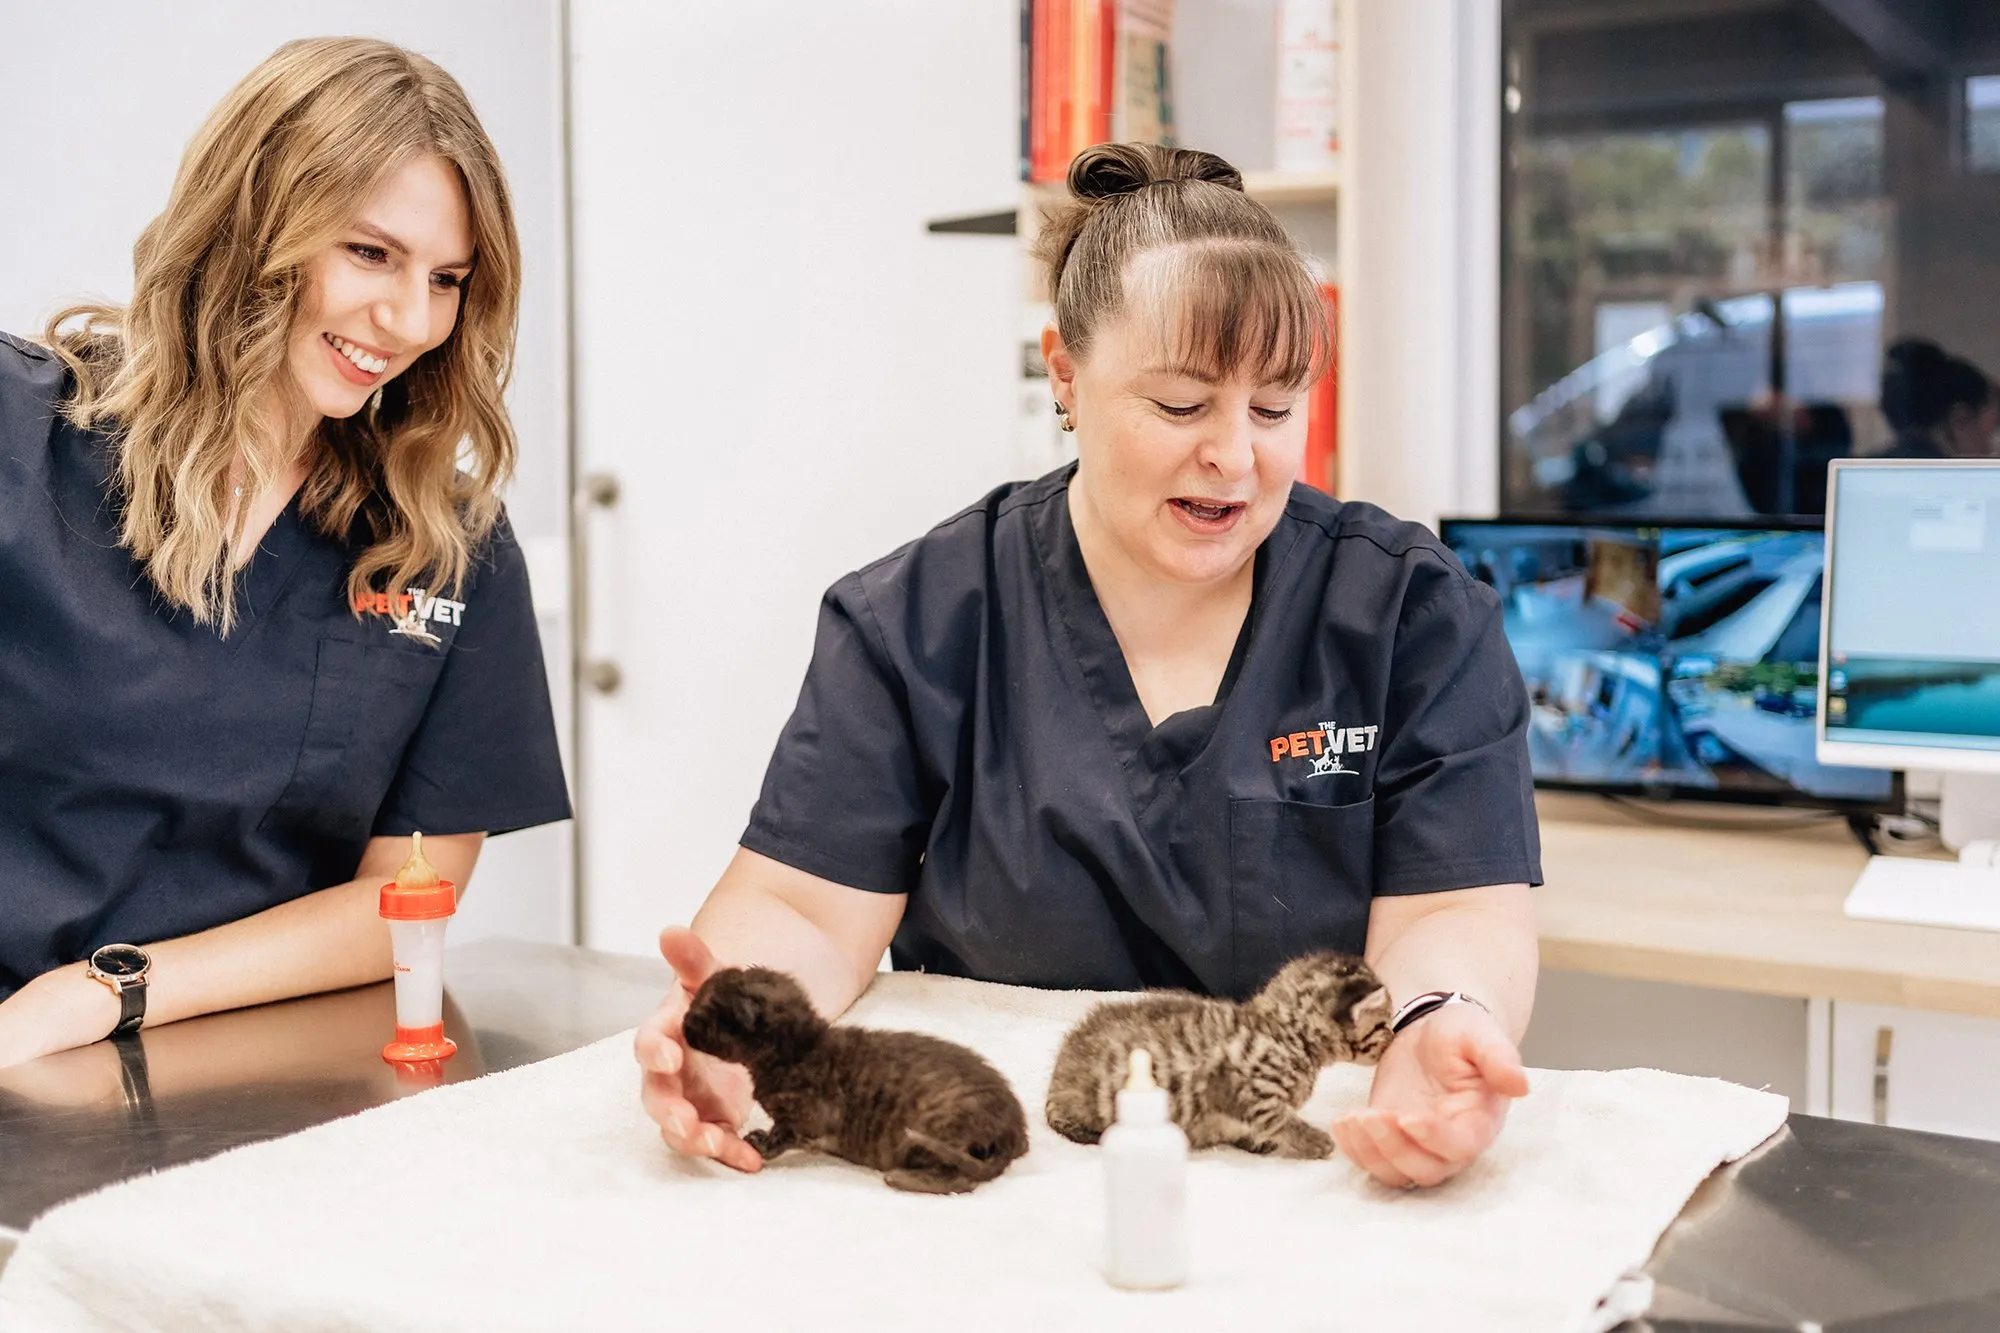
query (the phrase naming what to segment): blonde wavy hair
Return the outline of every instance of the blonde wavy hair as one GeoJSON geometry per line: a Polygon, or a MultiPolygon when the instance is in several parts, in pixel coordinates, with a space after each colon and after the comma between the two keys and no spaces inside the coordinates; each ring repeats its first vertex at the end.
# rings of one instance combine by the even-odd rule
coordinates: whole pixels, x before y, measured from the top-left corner
{"type": "Polygon", "coordinates": [[[234,623],[230,468],[240,454],[258,489],[270,484],[282,464],[248,443],[275,440],[276,413],[299,399],[285,365],[290,338],[307,295],[310,265],[357,217],[378,186],[410,160],[434,154],[455,166],[467,196],[475,256],[453,332],[348,419],[322,419],[308,447],[308,473],[297,499],[301,516],[319,532],[341,541],[362,533],[347,583],[350,598],[419,581],[456,592],[500,513],[499,492],[513,473],[517,446],[502,396],[511,373],[519,301],[520,255],[511,201],[498,156],[459,84],[432,61],[386,42],[356,37],[287,42],[242,80],[210,114],[183,157],[167,206],[134,245],[135,292],[128,306],[81,302],[55,314],[43,337],[74,374],[75,390],[62,407],[70,421],[114,436],[122,538],[165,599],[226,635],[234,623]]]}

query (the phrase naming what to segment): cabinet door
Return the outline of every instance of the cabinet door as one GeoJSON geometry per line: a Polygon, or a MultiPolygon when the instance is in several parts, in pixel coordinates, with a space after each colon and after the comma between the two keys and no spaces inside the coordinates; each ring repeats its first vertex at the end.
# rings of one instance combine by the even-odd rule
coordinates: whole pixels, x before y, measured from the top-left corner
{"type": "Polygon", "coordinates": [[[2000,1139],[2000,1021],[1959,1015],[1837,1001],[1832,1007],[1832,1109],[1836,1117],[1972,1137],[2000,1139]]]}

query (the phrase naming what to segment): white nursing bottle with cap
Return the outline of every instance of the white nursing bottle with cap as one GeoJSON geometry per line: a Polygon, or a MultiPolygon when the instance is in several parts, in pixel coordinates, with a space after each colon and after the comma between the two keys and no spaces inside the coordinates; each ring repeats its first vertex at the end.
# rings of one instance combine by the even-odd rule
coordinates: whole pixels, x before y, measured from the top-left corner
{"type": "Polygon", "coordinates": [[[1185,1280],[1188,1263],[1185,1198],[1188,1155],[1187,1136],[1170,1120],[1168,1093],[1153,1081],[1151,1054],[1142,1048],[1130,1052],[1128,1081],[1116,1097],[1116,1119],[1101,1139],[1107,1196],[1107,1279],[1115,1286],[1133,1289],[1162,1289],[1178,1286],[1185,1280]]]}
{"type": "Polygon", "coordinates": [[[383,1058],[390,1063],[416,1065],[450,1058],[457,1045],[443,1033],[443,951],[446,926],[456,907],[455,885],[442,879],[422,853],[422,833],[412,833],[412,853],[393,881],[381,885],[378,914],[388,922],[392,940],[396,1024],[395,1039],[384,1048],[383,1058]]]}

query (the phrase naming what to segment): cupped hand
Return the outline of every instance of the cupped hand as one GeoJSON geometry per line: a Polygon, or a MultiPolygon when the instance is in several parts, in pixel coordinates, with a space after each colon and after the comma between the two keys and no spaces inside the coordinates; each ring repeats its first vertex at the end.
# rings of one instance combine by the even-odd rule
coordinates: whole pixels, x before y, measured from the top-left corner
{"type": "Polygon", "coordinates": [[[1376,1180],[1395,1187],[1427,1187],[1443,1183],[1468,1167],[1499,1135],[1511,1100],[1527,1094],[1529,1084],[1517,1050],[1495,1018],[1474,1004],[1453,1004],[1435,1010],[1393,1039],[1378,1064],[1367,1108],[1335,1121],[1331,1132],[1341,1152],[1376,1180]]]}
{"type": "Polygon", "coordinates": [[[651,1018],[638,1028],[634,1053],[643,1071],[642,1102],[648,1116],[660,1126],[662,1138],[675,1153],[710,1158],[741,1171],[753,1172],[761,1168],[762,1157],[739,1134],[753,1101],[751,1076],[744,1067],[692,1050],[685,1043],[681,1027],[693,995],[719,964],[704,941],[687,927],[669,927],[661,932],[659,948],[676,973],[677,982],[651,1018]]]}

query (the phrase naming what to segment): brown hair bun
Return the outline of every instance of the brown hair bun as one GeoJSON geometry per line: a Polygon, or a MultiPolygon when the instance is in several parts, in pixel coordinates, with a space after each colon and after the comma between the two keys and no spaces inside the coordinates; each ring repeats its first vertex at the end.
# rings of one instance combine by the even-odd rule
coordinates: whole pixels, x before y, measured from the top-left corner
{"type": "Polygon", "coordinates": [[[1166,148],[1151,144],[1122,143],[1098,145],[1084,150],[1072,162],[1066,177],[1070,193],[1082,200],[1102,200],[1133,193],[1149,185],[1165,181],[1190,180],[1208,181],[1241,192],[1244,184],[1241,173],[1220,156],[1199,150],[1166,148]]]}

